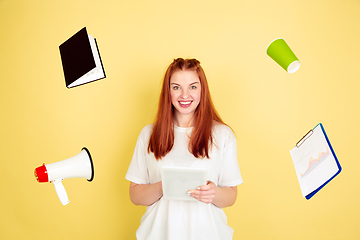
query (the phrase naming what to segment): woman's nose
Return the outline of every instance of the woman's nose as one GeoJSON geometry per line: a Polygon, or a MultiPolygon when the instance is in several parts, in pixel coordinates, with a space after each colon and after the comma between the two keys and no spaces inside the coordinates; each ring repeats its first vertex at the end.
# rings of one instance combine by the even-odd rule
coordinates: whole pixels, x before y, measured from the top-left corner
{"type": "Polygon", "coordinates": [[[181,97],[185,99],[189,97],[189,93],[187,89],[183,89],[182,92],[181,97]]]}

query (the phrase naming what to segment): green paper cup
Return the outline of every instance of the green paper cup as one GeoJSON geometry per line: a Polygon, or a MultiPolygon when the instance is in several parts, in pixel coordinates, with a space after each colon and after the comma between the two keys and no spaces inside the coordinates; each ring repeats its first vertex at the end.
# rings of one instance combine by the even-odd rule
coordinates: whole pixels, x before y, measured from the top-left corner
{"type": "Polygon", "coordinates": [[[284,69],[288,72],[290,73],[294,73],[295,72],[299,69],[300,65],[300,61],[298,59],[287,44],[282,38],[278,38],[278,39],[273,40],[268,46],[266,50],[268,56],[269,56],[276,62],[284,69]]]}

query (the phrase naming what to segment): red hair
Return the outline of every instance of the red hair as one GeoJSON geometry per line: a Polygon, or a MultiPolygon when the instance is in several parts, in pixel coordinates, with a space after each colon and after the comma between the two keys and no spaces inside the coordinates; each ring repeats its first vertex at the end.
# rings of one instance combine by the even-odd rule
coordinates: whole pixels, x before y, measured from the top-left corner
{"type": "Polygon", "coordinates": [[[170,78],[175,71],[184,70],[196,71],[199,77],[201,88],[201,97],[200,102],[193,116],[195,124],[190,137],[189,150],[196,158],[209,158],[209,148],[211,148],[213,141],[212,133],[214,122],[225,124],[221,119],[216,110],[211,99],[210,93],[205,73],[198,60],[194,59],[187,59],[177,58],[170,64],[165,73],[160,97],[158,110],[152,133],[149,140],[148,153],[153,152],[156,159],[158,160],[165,156],[172,149],[174,142],[174,108],[171,102],[170,87],[170,78]]]}

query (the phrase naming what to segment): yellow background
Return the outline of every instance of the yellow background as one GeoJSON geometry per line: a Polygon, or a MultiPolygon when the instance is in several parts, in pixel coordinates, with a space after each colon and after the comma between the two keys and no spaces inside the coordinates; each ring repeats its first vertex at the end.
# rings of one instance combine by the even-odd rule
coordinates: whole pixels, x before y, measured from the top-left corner
{"type": "Polygon", "coordinates": [[[0,239],[135,239],[135,233],[145,208],[133,206],[128,197],[128,182],[124,179],[140,129],[154,120],[162,78],[167,65],[176,57],[194,57],[200,60],[208,78],[213,100],[221,116],[236,132],[240,168],[245,182],[238,187],[238,199],[233,207],[226,209],[229,224],[235,231],[233,239],[360,239],[359,219],[360,211],[359,175],[360,163],[358,156],[360,129],[359,125],[360,79],[360,4],[359,0],[247,1],[187,1],[158,0],[150,1],[50,1],[0,0],[0,107],[1,111],[0,138],[0,239]],[[309,201],[302,197],[289,151],[302,136],[319,122],[323,124],[344,171],[309,201]],[[102,80],[72,89],[66,89],[58,46],[84,26],[97,40],[107,77],[102,80]],[[68,179],[63,182],[71,202],[66,206],[62,206],[51,183],[37,183],[33,174],[35,167],[69,158],[79,152],[85,145],[90,151],[95,163],[95,180],[89,184],[85,179],[68,179]],[[290,75],[265,54],[265,49],[272,40],[281,37],[285,39],[302,63],[300,70],[290,75]]]}

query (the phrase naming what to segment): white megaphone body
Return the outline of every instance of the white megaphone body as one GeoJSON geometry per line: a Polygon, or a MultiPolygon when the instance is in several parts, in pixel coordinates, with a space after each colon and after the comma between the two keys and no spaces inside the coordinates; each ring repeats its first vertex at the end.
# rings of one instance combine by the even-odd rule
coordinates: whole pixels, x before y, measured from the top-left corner
{"type": "Polygon", "coordinates": [[[38,182],[52,182],[54,185],[57,194],[62,204],[65,205],[69,203],[68,197],[65,189],[62,183],[63,180],[69,178],[84,178],[91,182],[94,177],[94,167],[92,159],[90,153],[88,149],[84,147],[81,152],[74,156],[70,158],[57,162],[45,165],[45,164],[35,169],[34,173],[36,178],[38,182]]]}

